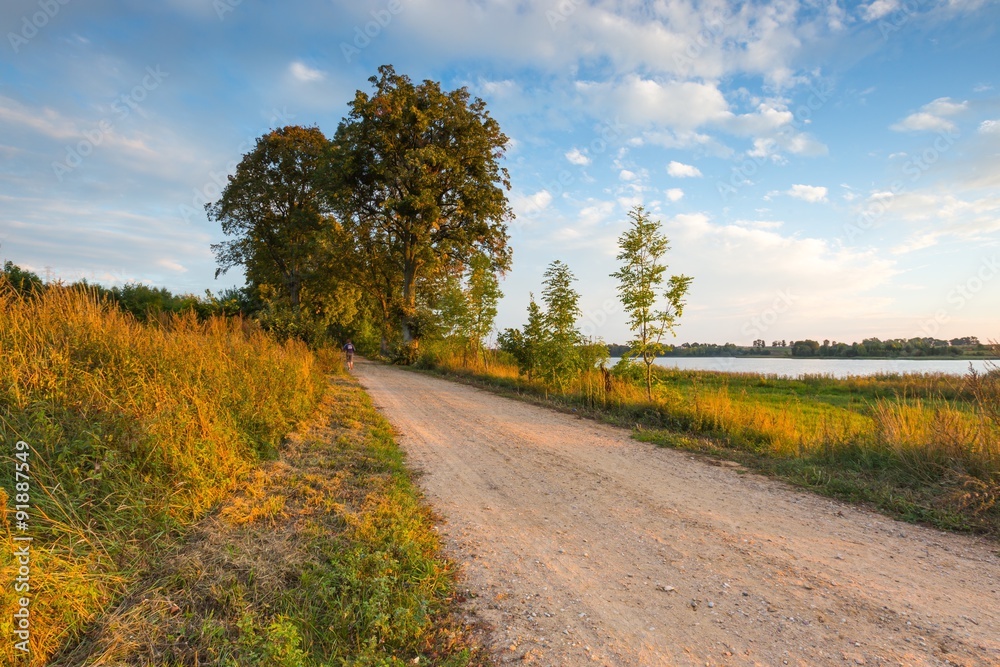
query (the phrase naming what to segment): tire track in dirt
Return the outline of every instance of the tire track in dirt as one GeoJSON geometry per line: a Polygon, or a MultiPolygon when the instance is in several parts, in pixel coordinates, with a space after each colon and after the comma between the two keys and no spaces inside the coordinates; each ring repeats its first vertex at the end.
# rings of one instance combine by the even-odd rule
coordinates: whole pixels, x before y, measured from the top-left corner
{"type": "Polygon", "coordinates": [[[494,629],[490,640],[499,660],[551,665],[1000,665],[1000,544],[921,528],[800,491],[779,482],[631,440],[628,432],[431,377],[359,360],[355,373],[400,435],[399,439],[431,504],[447,519],[443,529],[451,555],[464,566],[470,611],[494,629]]]}

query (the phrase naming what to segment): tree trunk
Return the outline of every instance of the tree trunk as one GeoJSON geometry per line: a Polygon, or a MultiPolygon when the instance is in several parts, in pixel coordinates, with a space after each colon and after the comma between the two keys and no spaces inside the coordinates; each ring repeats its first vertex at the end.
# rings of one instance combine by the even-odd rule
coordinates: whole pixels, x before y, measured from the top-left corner
{"type": "Polygon", "coordinates": [[[287,282],[289,293],[290,303],[293,309],[297,309],[299,305],[300,301],[301,280],[296,276],[291,276],[287,282]]]}
{"type": "Polygon", "coordinates": [[[652,360],[647,361],[644,359],[646,366],[646,378],[647,394],[647,398],[650,402],[652,400],[651,391],[651,374],[652,360]]]}
{"type": "Polygon", "coordinates": [[[408,257],[404,260],[403,275],[403,311],[401,321],[401,331],[404,344],[415,344],[414,320],[416,313],[416,295],[415,291],[416,263],[413,258],[408,257]]]}

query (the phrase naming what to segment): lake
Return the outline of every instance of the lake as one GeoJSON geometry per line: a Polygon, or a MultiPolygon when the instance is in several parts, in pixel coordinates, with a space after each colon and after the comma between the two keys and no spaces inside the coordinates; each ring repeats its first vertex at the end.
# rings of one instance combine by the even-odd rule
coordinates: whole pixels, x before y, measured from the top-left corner
{"type": "MultiPolygon", "coordinates": [[[[951,359],[938,360],[926,359],[826,359],[740,357],[663,357],[656,360],[655,365],[690,370],[771,374],[787,377],[797,377],[804,374],[817,375],[829,375],[840,378],[851,376],[862,376],[883,373],[940,373],[963,375],[968,371],[969,364],[981,371],[987,369],[987,361],[980,359],[973,360],[951,359]]],[[[611,358],[611,365],[617,362],[618,358],[611,358]]],[[[997,366],[1000,362],[994,361],[997,366]]]]}

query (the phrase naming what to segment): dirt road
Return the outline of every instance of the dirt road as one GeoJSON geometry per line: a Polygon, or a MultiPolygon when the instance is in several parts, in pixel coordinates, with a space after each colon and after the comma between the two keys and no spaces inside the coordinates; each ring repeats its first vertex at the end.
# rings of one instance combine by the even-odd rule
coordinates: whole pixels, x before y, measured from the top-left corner
{"type": "Polygon", "coordinates": [[[401,433],[400,440],[428,498],[447,520],[442,528],[453,557],[463,563],[471,611],[493,627],[492,643],[501,661],[549,665],[1000,665],[1000,544],[912,526],[807,493],[732,467],[711,465],[686,454],[636,442],[624,431],[483,392],[467,386],[361,361],[355,371],[377,405],[401,433]]]}

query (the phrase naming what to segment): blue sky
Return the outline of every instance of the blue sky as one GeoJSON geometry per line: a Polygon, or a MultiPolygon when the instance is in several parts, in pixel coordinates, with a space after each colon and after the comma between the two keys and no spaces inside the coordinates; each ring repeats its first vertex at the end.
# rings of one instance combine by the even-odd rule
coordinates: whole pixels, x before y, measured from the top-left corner
{"type": "Polygon", "coordinates": [[[118,283],[135,280],[195,293],[235,285],[238,274],[215,280],[210,245],[223,237],[202,211],[259,135],[283,124],[317,125],[331,137],[355,92],[386,62],[415,80],[434,79],[482,97],[511,140],[506,162],[512,181],[514,269],[506,276],[498,327],[522,324],[530,290],[540,293],[541,273],[554,258],[566,261],[578,276],[585,333],[624,343],[629,334],[615,296],[616,242],[632,205],[641,203],[661,221],[671,241],[670,271],[695,276],[678,341],[749,343],[754,339],[973,336],[1000,339],[1000,166],[1000,3],[978,0],[787,1],[770,3],[486,0],[392,0],[282,3],[251,0],[33,0],[8,0],[0,10],[0,256],[53,278],[118,283]]]}

